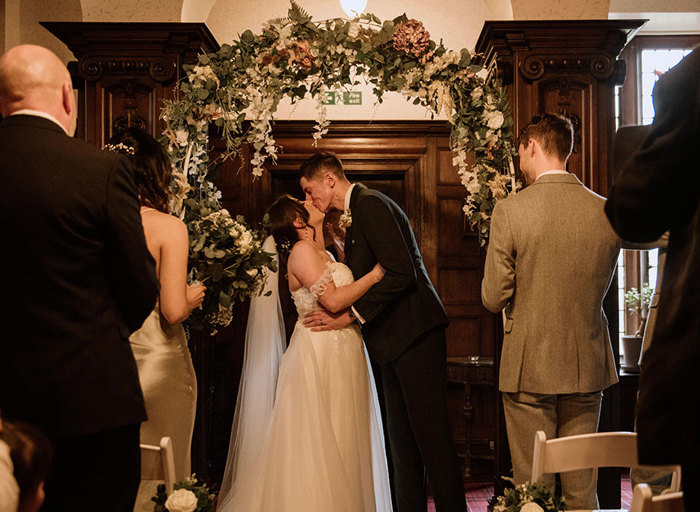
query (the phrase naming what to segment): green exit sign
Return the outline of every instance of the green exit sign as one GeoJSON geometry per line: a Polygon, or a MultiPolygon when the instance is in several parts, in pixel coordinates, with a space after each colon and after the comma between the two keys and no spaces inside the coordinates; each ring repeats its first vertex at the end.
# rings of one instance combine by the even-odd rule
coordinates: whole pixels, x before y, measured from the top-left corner
{"type": "Polygon", "coordinates": [[[323,105],[334,105],[338,104],[351,105],[362,105],[362,92],[356,91],[346,91],[342,92],[328,91],[326,93],[326,97],[322,102],[323,105]]]}

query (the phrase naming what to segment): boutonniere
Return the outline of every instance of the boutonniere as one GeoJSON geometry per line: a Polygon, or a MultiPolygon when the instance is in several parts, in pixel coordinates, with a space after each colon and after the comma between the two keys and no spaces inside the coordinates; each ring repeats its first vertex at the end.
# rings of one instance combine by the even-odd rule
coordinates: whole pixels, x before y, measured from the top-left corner
{"type": "Polygon", "coordinates": [[[351,211],[349,208],[344,210],[339,219],[339,226],[345,228],[349,228],[352,224],[352,220],[351,211]]]}

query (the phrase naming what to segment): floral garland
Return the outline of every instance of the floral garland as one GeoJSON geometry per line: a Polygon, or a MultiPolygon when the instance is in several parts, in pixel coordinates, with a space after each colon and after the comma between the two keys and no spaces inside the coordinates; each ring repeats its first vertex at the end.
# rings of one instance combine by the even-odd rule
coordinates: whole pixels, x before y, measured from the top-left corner
{"type": "Polygon", "coordinates": [[[233,44],[224,44],[218,52],[199,56],[199,65],[185,66],[187,80],[180,84],[181,100],[166,102],[163,114],[169,151],[178,171],[175,190],[180,207],[186,197],[217,204],[220,194],[207,178],[208,166],[207,149],[209,124],[213,123],[220,129],[227,151],[224,158],[236,155],[244,143],[252,147],[252,173],[261,177],[266,162],[276,162],[277,150],[271,132],[274,113],[285,96],[294,101],[310,96],[317,101],[317,116],[313,139],[313,146],[328,132],[327,110],[322,103],[327,92],[346,90],[364,80],[371,84],[379,103],[386,91],[399,92],[415,104],[424,106],[434,114],[445,114],[452,126],[450,141],[455,166],[468,193],[463,210],[471,224],[476,227],[482,244],[487,240],[491,213],[496,202],[517,188],[512,162],[512,121],[505,91],[496,80],[485,80],[486,74],[467,49],[452,51],[433,41],[421,22],[402,16],[383,22],[371,14],[364,14],[351,20],[338,19],[316,22],[292,0],[288,17],[269,21],[259,36],[247,29],[233,44]]]}

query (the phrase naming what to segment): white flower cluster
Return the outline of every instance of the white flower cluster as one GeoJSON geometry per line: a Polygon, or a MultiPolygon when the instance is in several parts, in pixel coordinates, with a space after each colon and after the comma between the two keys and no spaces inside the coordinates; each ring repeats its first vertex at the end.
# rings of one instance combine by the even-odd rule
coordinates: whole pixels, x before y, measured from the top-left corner
{"type": "Polygon", "coordinates": [[[206,84],[207,80],[211,80],[215,82],[217,86],[221,85],[219,79],[215,73],[209,65],[204,66],[195,66],[188,76],[188,80],[195,88],[202,87],[206,84]]]}
{"type": "Polygon", "coordinates": [[[316,110],[317,114],[314,127],[313,137],[313,141],[312,143],[313,147],[317,147],[318,142],[322,139],[323,136],[327,134],[330,123],[327,119],[327,109],[323,102],[324,98],[326,97],[327,89],[322,86],[316,98],[316,110]]]}
{"type": "MultiPolygon", "coordinates": [[[[277,149],[272,133],[271,122],[279,101],[279,97],[272,93],[267,92],[266,88],[258,84],[252,83],[245,88],[252,120],[248,141],[252,143],[254,151],[251,161],[254,176],[258,177],[262,176],[264,163],[268,157],[274,162],[276,161],[277,149]]],[[[259,75],[259,73],[252,73],[251,76],[259,75]]]]}
{"type": "Polygon", "coordinates": [[[460,59],[460,54],[452,50],[451,50],[444,53],[443,55],[435,57],[426,64],[423,73],[423,77],[426,82],[431,81],[432,76],[448,67],[450,65],[459,63],[460,59]]]}

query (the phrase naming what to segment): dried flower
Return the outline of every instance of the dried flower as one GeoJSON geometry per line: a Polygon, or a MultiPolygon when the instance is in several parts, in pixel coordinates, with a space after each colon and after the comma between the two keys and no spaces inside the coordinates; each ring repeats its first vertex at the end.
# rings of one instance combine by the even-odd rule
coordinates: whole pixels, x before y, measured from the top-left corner
{"type": "Polygon", "coordinates": [[[307,40],[303,40],[296,43],[294,47],[295,49],[295,57],[294,59],[301,68],[311,69],[314,63],[314,57],[312,56],[311,43],[307,40]]]}
{"type": "Polygon", "coordinates": [[[430,40],[430,35],[421,22],[415,19],[411,19],[406,22],[398,25],[393,36],[393,46],[395,50],[412,54],[416,57],[420,57],[428,48],[430,40]]]}

